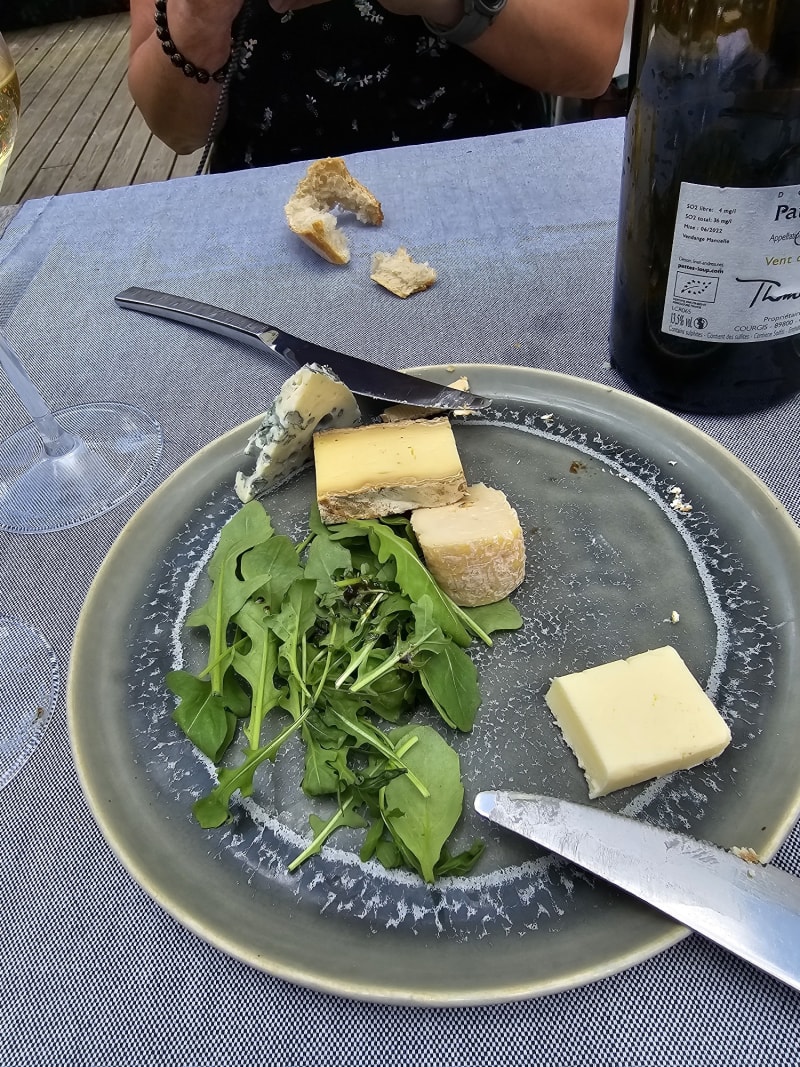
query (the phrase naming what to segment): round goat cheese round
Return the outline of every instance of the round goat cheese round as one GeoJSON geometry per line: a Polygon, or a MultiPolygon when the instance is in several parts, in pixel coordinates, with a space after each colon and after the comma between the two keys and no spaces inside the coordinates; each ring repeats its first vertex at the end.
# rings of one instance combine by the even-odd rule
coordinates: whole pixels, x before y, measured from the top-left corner
{"type": "Polygon", "coordinates": [[[454,504],[431,508],[418,508],[412,512],[411,522],[427,566],[440,586],[458,606],[471,607],[497,602],[508,595],[521,584],[525,575],[525,548],[523,534],[517,514],[502,491],[478,483],[467,488],[464,499],[454,504]]]}

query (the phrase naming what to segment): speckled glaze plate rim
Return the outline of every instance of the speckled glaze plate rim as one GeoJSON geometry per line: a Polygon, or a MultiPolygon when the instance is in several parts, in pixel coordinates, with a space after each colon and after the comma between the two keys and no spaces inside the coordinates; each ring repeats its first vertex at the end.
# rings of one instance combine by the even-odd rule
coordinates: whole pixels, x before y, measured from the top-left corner
{"type": "MultiPolygon", "coordinates": [[[[120,739],[126,706],[123,672],[119,670],[107,693],[99,694],[94,665],[106,639],[108,613],[120,592],[129,592],[140,577],[127,566],[129,551],[136,543],[147,545],[151,525],[174,490],[186,479],[203,478],[238,454],[259,420],[255,418],[212,441],[182,464],[146,501],[121,531],[89,589],[76,630],[67,686],[67,714],[73,756],[85,796],[103,836],[129,873],[162,908],[208,943],[239,960],[288,981],[320,991],[366,1001],[429,1007],[487,1005],[567,990],[613,975],[649,958],[683,939],[689,931],[626,897],[621,907],[624,924],[630,908],[637,931],[633,943],[615,951],[604,951],[565,971],[533,977],[516,956],[504,967],[502,942],[475,943],[468,965],[472,968],[468,980],[433,988],[421,973],[418,981],[393,982],[384,975],[380,957],[365,959],[363,972],[356,981],[317,966],[299,966],[292,957],[291,939],[266,952],[248,943],[237,922],[237,915],[215,910],[218,900],[197,903],[197,886],[188,884],[172,862],[170,823],[158,823],[158,796],[148,797],[148,818],[164,831],[164,841],[148,836],[128,804],[127,788],[142,789],[139,770],[120,753],[119,776],[109,764],[107,742],[120,739]],[[483,965],[491,951],[501,954],[484,973],[483,965]]],[[[623,430],[631,424],[674,440],[686,456],[699,455],[746,499],[758,504],[787,557],[800,563],[800,532],[783,505],[750,470],[718,442],[678,416],[623,391],[556,372],[494,364],[447,364],[413,369],[445,383],[455,373],[469,376],[472,388],[501,402],[552,403],[556,396],[573,416],[603,411],[623,430]]],[[[794,780],[782,791],[766,837],[759,844],[764,861],[773,855],[800,816],[800,783],[794,780]]]]}

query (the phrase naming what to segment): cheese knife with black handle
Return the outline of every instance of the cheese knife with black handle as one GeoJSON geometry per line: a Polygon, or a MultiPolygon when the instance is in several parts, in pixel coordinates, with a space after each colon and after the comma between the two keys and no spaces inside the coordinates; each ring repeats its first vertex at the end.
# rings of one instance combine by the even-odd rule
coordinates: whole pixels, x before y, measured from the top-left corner
{"type": "Polygon", "coordinates": [[[480,410],[489,406],[491,400],[471,393],[446,387],[432,381],[326,348],[313,342],[306,341],[258,320],[188,298],[133,286],[114,297],[120,307],[172,320],[248,344],[272,358],[277,357],[294,371],[307,364],[319,364],[331,370],[353,393],[379,400],[441,410],[443,414],[455,410],[480,410]]]}

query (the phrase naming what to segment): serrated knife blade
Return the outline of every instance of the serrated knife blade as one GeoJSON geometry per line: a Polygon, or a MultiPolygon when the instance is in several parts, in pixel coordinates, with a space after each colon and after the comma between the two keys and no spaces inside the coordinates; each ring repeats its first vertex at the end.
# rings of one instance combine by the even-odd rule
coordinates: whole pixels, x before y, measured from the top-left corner
{"type": "Polygon", "coordinates": [[[448,411],[463,409],[476,411],[489,407],[490,399],[475,394],[445,387],[435,382],[332,350],[312,342],[301,339],[267,324],[240,314],[184,297],[139,287],[131,287],[115,296],[116,303],[122,307],[175,321],[245,343],[283,362],[293,371],[306,364],[315,363],[328,367],[353,393],[378,400],[448,411]]]}
{"type": "Polygon", "coordinates": [[[486,818],[550,850],[641,899],[794,988],[800,990],[800,879],[776,868],[748,862],[733,853],[677,832],[663,829],[639,820],[577,803],[544,796],[502,791],[480,791],[474,801],[475,810],[486,818]]]}

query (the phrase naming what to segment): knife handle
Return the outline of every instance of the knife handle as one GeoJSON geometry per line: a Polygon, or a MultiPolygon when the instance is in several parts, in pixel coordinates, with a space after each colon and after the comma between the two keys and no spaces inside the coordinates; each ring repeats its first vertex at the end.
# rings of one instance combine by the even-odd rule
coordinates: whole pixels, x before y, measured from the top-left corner
{"type": "Polygon", "coordinates": [[[262,335],[274,331],[274,327],[249,317],[188,298],[138,287],[131,287],[115,296],[115,300],[121,307],[167,319],[208,331],[227,338],[253,345],[258,348],[267,348],[269,352],[297,369],[297,364],[271,346],[262,335]]]}

